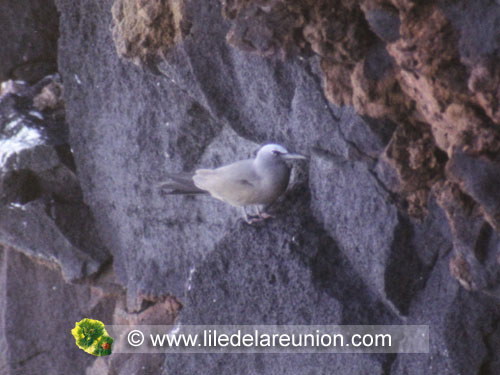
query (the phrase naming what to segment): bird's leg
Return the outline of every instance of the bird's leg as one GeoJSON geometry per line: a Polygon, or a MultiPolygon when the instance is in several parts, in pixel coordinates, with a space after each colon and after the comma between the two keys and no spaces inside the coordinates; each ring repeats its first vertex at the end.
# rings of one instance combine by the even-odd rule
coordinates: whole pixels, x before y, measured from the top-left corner
{"type": "Polygon", "coordinates": [[[265,219],[266,218],[261,217],[260,214],[260,212],[258,216],[249,215],[246,209],[246,206],[243,206],[242,209],[245,221],[249,224],[253,224],[261,221],[265,219]]]}
{"type": "Polygon", "coordinates": [[[265,210],[266,206],[261,205],[257,205],[256,208],[257,214],[258,215],[254,216],[249,215],[246,209],[246,205],[242,207],[243,214],[245,221],[249,224],[253,224],[273,217],[273,216],[265,212],[265,210]]]}
{"type": "Polygon", "coordinates": [[[242,208],[244,219],[247,222],[245,223],[252,224],[251,219],[249,219],[248,212],[247,214],[246,207],[244,206],[240,207],[242,208]]]}
{"type": "Polygon", "coordinates": [[[247,216],[246,221],[247,219],[247,223],[252,224],[263,221],[267,219],[272,218],[272,215],[266,213],[263,209],[265,206],[262,207],[259,205],[258,204],[256,208],[257,214],[256,216],[247,216]]]}

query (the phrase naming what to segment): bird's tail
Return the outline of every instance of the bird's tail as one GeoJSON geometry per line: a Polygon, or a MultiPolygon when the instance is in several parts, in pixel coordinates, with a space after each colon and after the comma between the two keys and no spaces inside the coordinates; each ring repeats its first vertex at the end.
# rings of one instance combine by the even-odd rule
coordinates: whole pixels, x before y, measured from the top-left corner
{"type": "Polygon", "coordinates": [[[159,183],[157,186],[159,189],[166,190],[166,194],[207,194],[208,192],[197,187],[195,185],[192,179],[194,173],[167,173],[166,175],[170,180],[159,183]]]}

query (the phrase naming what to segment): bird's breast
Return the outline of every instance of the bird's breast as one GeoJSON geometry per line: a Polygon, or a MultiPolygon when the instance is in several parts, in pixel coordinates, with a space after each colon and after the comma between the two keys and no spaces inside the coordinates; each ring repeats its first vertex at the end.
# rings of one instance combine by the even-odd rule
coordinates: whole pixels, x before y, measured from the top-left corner
{"type": "Polygon", "coordinates": [[[280,195],[284,193],[289,183],[290,171],[289,167],[286,164],[274,166],[262,174],[261,185],[260,187],[262,202],[258,202],[264,204],[269,204],[275,201],[280,195]]]}

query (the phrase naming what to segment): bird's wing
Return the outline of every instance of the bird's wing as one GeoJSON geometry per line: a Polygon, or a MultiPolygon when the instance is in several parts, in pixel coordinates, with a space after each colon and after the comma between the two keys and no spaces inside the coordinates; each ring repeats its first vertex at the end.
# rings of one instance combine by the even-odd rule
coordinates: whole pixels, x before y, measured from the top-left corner
{"type": "Polygon", "coordinates": [[[193,177],[194,184],[199,188],[207,191],[214,197],[236,206],[240,206],[258,203],[259,197],[259,191],[261,179],[255,172],[253,168],[252,160],[245,160],[215,169],[198,169],[193,177]]]}

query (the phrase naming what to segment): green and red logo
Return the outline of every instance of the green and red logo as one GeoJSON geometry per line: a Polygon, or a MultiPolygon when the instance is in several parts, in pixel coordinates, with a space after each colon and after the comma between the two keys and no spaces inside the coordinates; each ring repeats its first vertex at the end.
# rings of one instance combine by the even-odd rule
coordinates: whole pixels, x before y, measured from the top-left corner
{"type": "Polygon", "coordinates": [[[75,323],[75,328],[70,330],[76,341],[76,345],[87,353],[97,356],[106,356],[111,354],[112,345],[114,340],[107,334],[104,324],[100,321],[86,318],[78,322],[75,323]]]}

